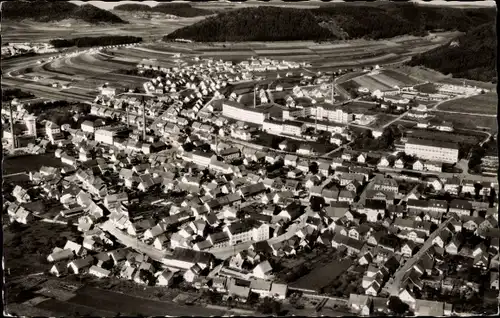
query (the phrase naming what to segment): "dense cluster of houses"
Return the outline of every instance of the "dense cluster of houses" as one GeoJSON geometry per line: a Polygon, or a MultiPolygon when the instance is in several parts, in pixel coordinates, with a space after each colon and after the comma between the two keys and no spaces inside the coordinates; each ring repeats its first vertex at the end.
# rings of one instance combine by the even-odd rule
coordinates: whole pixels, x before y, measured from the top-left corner
{"type": "MultiPolygon", "coordinates": [[[[362,313],[373,313],[373,308],[383,307],[382,298],[394,276],[407,261],[414,264],[402,280],[399,298],[415,310],[431,306],[414,294],[427,286],[438,286],[443,279],[456,277],[447,266],[451,257],[464,268],[476,268],[491,276],[491,289],[498,287],[499,238],[497,201],[491,194],[498,191],[498,183],[456,178],[423,177],[410,180],[378,172],[378,168],[391,166],[404,168],[403,158],[379,157],[373,160],[373,155],[345,150],[340,157],[330,159],[310,157],[312,150],[304,145],[294,154],[220,141],[228,122],[214,120],[213,114],[218,106],[204,101],[203,88],[216,87],[210,94],[215,98],[218,82],[204,82],[193,67],[193,75],[176,73],[179,77],[166,80],[176,85],[192,87],[162,98],[143,101],[137,97],[99,96],[91,112],[100,119],[84,121],[79,129],[62,128],[52,123],[45,125],[47,139],[58,148],[54,155],[61,160],[63,168],[45,167],[29,174],[32,189],[17,185],[11,193],[15,201],[6,209],[12,221],[28,224],[45,213],[29,204],[38,200],[57,202],[63,206],[58,217],[76,224],[83,237],[81,244],[69,240],[64,246],[57,246],[47,258],[53,265],[51,272],[56,275],[86,273],[100,277],[115,275],[142,284],[172,286],[182,280],[197,288],[209,288],[245,302],[253,292],[265,297],[286,298],[289,287],[276,279],[275,263],[282,257],[300,257],[301,252],[319,245],[343,250],[361,266],[366,266],[361,283],[366,295],[352,296],[351,308],[362,313]],[[146,133],[144,118],[154,121],[146,133]],[[180,77],[190,80],[182,83],[180,77]]],[[[440,162],[416,160],[412,169],[441,172],[440,162]]],[[[465,285],[475,287],[476,281],[467,281],[465,285]]]]}

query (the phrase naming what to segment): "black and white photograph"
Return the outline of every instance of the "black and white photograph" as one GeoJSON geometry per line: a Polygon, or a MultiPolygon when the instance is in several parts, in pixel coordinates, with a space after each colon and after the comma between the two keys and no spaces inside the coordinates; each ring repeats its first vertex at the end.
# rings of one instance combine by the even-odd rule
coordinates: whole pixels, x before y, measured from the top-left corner
{"type": "Polygon", "coordinates": [[[2,300],[7,317],[214,317],[467,316],[496,316],[499,311],[499,187],[497,62],[497,6],[494,0],[472,1],[353,1],[343,0],[321,1],[113,1],[13,0],[0,3],[2,122],[2,300]]]}

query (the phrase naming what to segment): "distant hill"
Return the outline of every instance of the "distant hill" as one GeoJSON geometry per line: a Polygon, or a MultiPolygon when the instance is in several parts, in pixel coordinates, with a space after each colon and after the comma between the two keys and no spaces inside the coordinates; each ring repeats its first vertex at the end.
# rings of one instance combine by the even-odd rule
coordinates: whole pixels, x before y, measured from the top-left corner
{"type": "Polygon", "coordinates": [[[391,3],[384,2],[372,4],[368,3],[354,4],[339,3],[330,5],[326,5],[313,9],[302,9],[278,7],[254,7],[237,9],[220,13],[213,17],[175,31],[164,38],[166,40],[181,38],[204,42],[223,41],[286,40],[296,40],[307,39],[311,40],[368,38],[373,39],[388,38],[401,35],[423,35],[434,30],[453,30],[466,31],[476,26],[495,20],[496,16],[495,8],[474,8],[466,9],[439,7],[420,6],[413,3],[391,3]],[[304,31],[304,27],[312,28],[304,31]],[[300,24],[301,18],[305,20],[300,24]],[[290,23],[299,23],[294,25],[290,23]]]}
{"type": "Polygon", "coordinates": [[[125,4],[114,7],[114,10],[129,11],[133,12],[137,11],[150,12],[156,12],[173,15],[180,17],[192,17],[209,15],[214,13],[213,11],[209,10],[192,7],[190,3],[162,3],[152,7],[142,4],[125,4]]]}
{"type": "Polygon", "coordinates": [[[127,23],[127,22],[108,11],[96,7],[89,4],[85,4],[80,6],[66,1],[53,1],[41,0],[39,1],[6,1],[2,2],[2,19],[17,21],[28,19],[41,22],[55,22],[67,19],[75,19],[82,20],[89,23],[127,23]]]}
{"type": "Polygon", "coordinates": [[[269,7],[258,7],[254,8],[243,8],[220,13],[214,16],[178,30],[164,37],[165,40],[180,38],[189,39],[202,42],[245,41],[271,41],[302,40],[327,39],[332,37],[331,32],[319,25],[314,15],[308,10],[301,10],[289,8],[269,7]]]}
{"type": "Polygon", "coordinates": [[[465,34],[445,45],[416,56],[408,63],[411,66],[421,65],[441,72],[445,74],[451,74],[455,77],[488,82],[497,81],[496,64],[496,49],[497,45],[496,30],[496,24],[493,22],[481,25],[469,31],[465,34]]]}

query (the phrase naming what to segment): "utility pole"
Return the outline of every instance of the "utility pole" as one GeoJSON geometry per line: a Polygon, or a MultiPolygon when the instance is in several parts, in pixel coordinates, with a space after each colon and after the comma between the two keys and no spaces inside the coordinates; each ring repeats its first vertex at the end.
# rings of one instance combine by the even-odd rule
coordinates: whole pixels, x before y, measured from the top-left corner
{"type": "Polygon", "coordinates": [[[10,128],[12,136],[12,148],[13,150],[16,149],[15,138],[14,125],[14,121],[12,109],[12,101],[9,102],[10,121],[10,128]]]}

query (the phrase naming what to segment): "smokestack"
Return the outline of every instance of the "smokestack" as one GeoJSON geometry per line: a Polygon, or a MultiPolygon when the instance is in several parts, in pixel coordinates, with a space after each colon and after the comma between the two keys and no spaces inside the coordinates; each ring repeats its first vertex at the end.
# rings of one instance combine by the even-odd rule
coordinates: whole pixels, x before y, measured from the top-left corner
{"type": "Polygon", "coordinates": [[[332,76],[332,84],[331,93],[332,105],[334,102],[334,93],[335,79],[333,74],[332,76]]]}
{"type": "Polygon", "coordinates": [[[126,119],[127,127],[128,129],[130,125],[129,124],[129,107],[130,106],[126,105],[126,119]]]}
{"type": "Polygon", "coordinates": [[[16,149],[15,139],[14,124],[13,126],[14,122],[12,108],[12,101],[9,102],[10,121],[10,128],[12,136],[12,149],[16,149]]]}
{"type": "Polygon", "coordinates": [[[253,103],[255,109],[256,106],[256,86],[254,86],[254,96],[253,96],[254,98],[253,103]]]}
{"type": "Polygon", "coordinates": [[[142,102],[143,118],[143,141],[146,141],[146,124],[145,107],[145,99],[143,95],[142,98],[142,102]]]}

